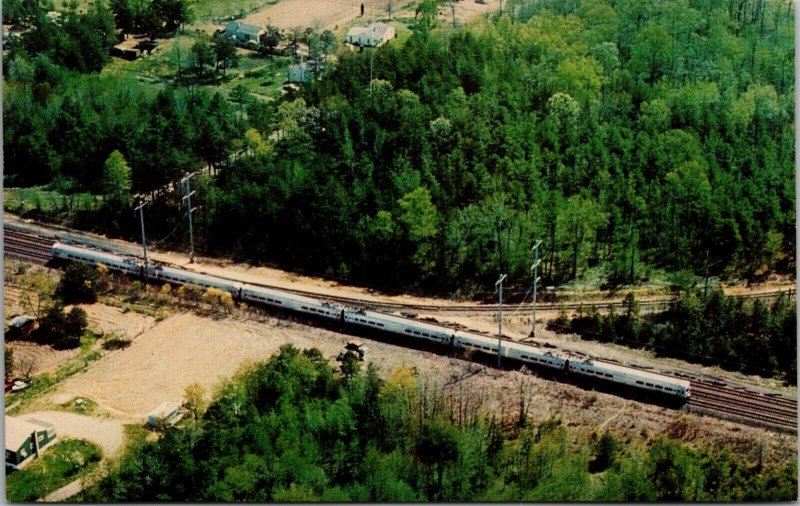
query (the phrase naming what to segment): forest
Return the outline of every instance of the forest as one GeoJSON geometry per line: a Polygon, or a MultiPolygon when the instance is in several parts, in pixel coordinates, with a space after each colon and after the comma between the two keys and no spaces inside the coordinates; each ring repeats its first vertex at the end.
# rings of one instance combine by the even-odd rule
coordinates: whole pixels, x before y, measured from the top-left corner
{"type": "Polygon", "coordinates": [[[596,308],[582,309],[576,317],[570,318],[565,314],[548,323],[548,327],[559,332],[574,332],[586,339],[623,344],[627,346],[654,350],[656,354],[708,365],[719,365],[725,369],[769,377],[780,377],[788,386],[797,384],[797,316],[795,303],[783,293],[770,305],[759,299],[750,302],[740,297],[726,296],[720,288],[709,292],[704,290],[688,290],[681,293],[665,312],[640,316],[637,301],[632,293],[626,296],[623,310],[618,314],[612,306],[606,315],[600,315],[596,308]]]}
{"type": "MultiPolygon", "coordinates": [[[[502,13],[455,29],[439,25],[424,8],[408,42],[360,52],[341,51],[319,80],[276,101],[258,100],[245,93],[223,94],[181,81],[151,86],[118,72],[97,72],[104,62],[74,62],[69,44],[42,43],[42,30],[27,31],[3,61],[5,186],[43,185],[66,194],[88,192],[103,197],[88,207],[66,213],[70,224],[138,238],[138,223],[131,210],[141,196],[149,199],[148,234],[157,245],[185,246],[189,235],[180,193],[165,190],[186,171],[203,170],[196,180],[195,238],[201,251],[393,288],[448,292],[493,283],[498,273],[508,273],[510,282],[528,284],[532,243],[542,239],[542,282],[553,286],[599,271],[607,286],[636,284],[658,270],[758,281],[773,272],[793,272],[795,245],[793,3],[762,0],[679,0],[668,2],[633,0],[510,0],[502,13]]],[[[69,14],[63,24],[50,26],[59,40],[83,40],[69,30],[108,25],[109,10],[98,1],[91,12],[69,14]]],[[[35,202],[26,212],[39,213],[35,202]]]]}
{"type": "Polygon", "coordinates": [[[796,463],[767,464],[747,461],[731,453],[692,448],[660,435],[647,444],[637,438],[626,440],[607,432],[581,437],[556,418],[535,423],[522,417],[509,424],[478,409],[465,411],[458,401],[419,378],[409,366],[395,370],[383,381],[372,364],[362,371],[357,360],[347,360],[335,371],[317,349],[299,350],[287,344],[267,361],[251,366],[220,387],[207,407],[195,388],[189,398],[192,415],[184,427],[166,429],[161,438],[135,446],[100,474],[98,483],[83,492],[79,500],[97,502],[137,501],[288,502],[321,502],[522,501],[754,501],[791,500],[797,496],[796,463]]]}

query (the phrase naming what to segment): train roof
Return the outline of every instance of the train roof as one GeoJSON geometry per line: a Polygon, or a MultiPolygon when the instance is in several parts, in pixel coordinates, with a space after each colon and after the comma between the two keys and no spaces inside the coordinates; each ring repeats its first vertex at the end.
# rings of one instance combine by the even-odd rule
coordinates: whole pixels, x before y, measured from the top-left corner
{"type": "Polygon", "coordinates": [[[323,300],[309,297],[280,290],[273,289],[268,287],[259,286],[250,284],[243,284],[243,291],[264,293],[268,293],[276,298],[291,299],[296,301],[318,306],[329,305],[323,300]]]}
{"type": "Polygon", "coordinates": [[[127,257],[114,254],[109,252],[83,247],[79,247],[66,244],[59,242],[55,242],[52,247],[55,250],[61,250],[67,252],[71,252],[81,254],[84,258],[88,254],[92,255],[96,258],[102,259],[106,261],[110,261],[130,263],[136,263],[134,259],[127,257]]]}
{"type": "Polygon", "coordinates": [[[690,382],[674,377],[663,374],[651,372],[633,367],[620,365],[600,360],[591,362],[594,363],[608,371],[630,374],[634,373],[641,378],[659,381],[667,381],[673,384],[680,385],[687,389],[690,388],[690,382]]]}
{"type": "MultiPolygon", "coordinates": [[[[433,331],[447,333],[455,333],[457,330],[446,327],[442,324],[438,324],[430,323],[416,319],[389,314],[376,311],[364,311],[363,314],[370,317],[377,317],[383,320],[388,320],[407,325],[412,323],[415,327],[424,328],[433,331]]],[[[350,310],[345,312],[353,313],[358,312],[350,310]]]]}
{"type": "Polygon", "coordinates": [[[190,280],[200,280],[209,284],[222,285],[240,286],[241,283],[213,276],[203,274],[193,271],[189,271],[166,266],[160,266],[153,268],[156,271],[164,273],[169,275],[180,276],[190,280]]]}

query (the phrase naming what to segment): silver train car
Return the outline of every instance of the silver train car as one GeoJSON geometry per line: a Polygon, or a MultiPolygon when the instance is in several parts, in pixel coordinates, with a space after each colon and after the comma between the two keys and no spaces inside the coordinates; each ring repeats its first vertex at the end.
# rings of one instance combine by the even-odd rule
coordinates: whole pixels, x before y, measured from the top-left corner
{"type": "Polygon", "coordinates": [[[69,261],[74,261],[93,264],[102,264],[113,270],[116,270],[135,275],[141,275],[142,271],[142,265],[136,260],[96,250],[92,250],[56,242],[53,244],[51,252],[53,258],[69,261]]]}
{"type": "Polygon", "coordinates": [[[247,284],[242,286],[241,295],[241,299],[248,302],[259,303],[279,308],[292,310],[301,313],[333,320],[341,320],[343,309],[333,305],[312,298],[259,286],[247,284]]]}
{"type": "MultiPolygon", "coordinates": [[[[356,327],[389,333],[403,337],[485,354],[498,354],[497,338],[461,330],[455,330],[442,326],[409,318],[373,311],[347,308],[313,298],[264,287],[236,282],[217,277],[165,266],[156,266],[147,268],[148,277],[166,282],[212,287],[226,291],[239,300],[267,305],[329,320],[337,320],[356,327]]],[[[588,357],[511,341],[503,341],[500,353],[504,356],[533,366],[562,371],[567,374],[581,376],[618,384],[639,391],[648,391],[685,400],[691,396],[690,383],[680,379],[607,362],[594,360],[588,357]]],[[[144,275],[142,262],[109,253],[57,243],[52,246],[52,258],[95,264],[102,264],[111,269],[139,276],[144,275]]]]}

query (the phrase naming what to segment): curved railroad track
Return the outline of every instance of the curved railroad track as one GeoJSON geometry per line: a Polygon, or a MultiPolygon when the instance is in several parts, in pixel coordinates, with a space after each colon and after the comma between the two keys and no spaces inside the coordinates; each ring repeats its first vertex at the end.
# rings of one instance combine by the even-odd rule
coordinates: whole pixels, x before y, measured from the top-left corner
{"type": "MultiPolygon", "coordinates": [[[[685,406],[688,411],[729,419],[753,425],[759,425],[783,431],[795,432],[797,428],[797,400],[775,395],[769,395],[717,381],[699,378],[679,372],[672,372],[676,376],[687,379],[691,382],[692,395],[685,406]]],[[[479,304],[460,305],[450,304],[427,305],[423,304],[408,304],[374,301],[350,297],[332,296],[305,290],[289,289],[272,285],[258,284],[265,287],[301,295],[323,299],[342,304],[367,308],[375,310],[404,313],[409,316],[412,311],[425,312],[496,313],[495,305],[479,304]]],[[[51,249],[58,236],[49,237],[4,227],[4,254],[40,264],[46,264],[51,258],[51,249]]],[[[591,306],[592,302],[537,303],[537,310],[576,309],[582,306],[591,306]]],[[[778,291],[741,296],[746,298],[772,299],[786,291],[778,291]]],[[[640,306],[666,306],[672,299],[639,301],[640,306]]],[[[507,304],[508,310],[530,309],[530,304],[507,304]]],[[[603,303],[603,307],[623,307],[623,300],[603,303]]]]}

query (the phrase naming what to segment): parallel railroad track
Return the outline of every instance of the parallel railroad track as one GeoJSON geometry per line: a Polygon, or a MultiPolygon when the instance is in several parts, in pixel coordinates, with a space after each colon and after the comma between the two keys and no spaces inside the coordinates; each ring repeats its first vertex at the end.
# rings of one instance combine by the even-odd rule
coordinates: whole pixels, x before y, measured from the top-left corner
{"type": "MultiPolygon", "coordinates": [[[[409,313],[409,316],[417,313],[496,314],[497,306],[493,304],[414,304],[379,301],[350,297],[329,295],[311,291],[250,282],[254,285],[304,296],[313,297],[345,305],[387,312],[409,313]]],[[[6,244],[4,248],[7,254],[46,264],[50,257],[50,249],[53,243],[60,238],[56,235],[47,237],[18,231],[5,226],[6,244]]],[[[593,306],[603,309],[610,307],[623,308],[625,303],[622,299],[613,301],[588,301],[548,303],[536,303],[537,311],[545,311],[576,310],[593,306]]],[[[668,308],[673,298],[638,300],[639,309],[646,311],[655,311],[668,308]]],[[[767,300],[771,300],[788,291],[784,290],[775,290],[768,292],[742,295],[743,298],[767,300]]],[[[507,303],[505,307],[509,313],[526,312],[531,309],[531,304],[507,303]]],[[[232,278],[224,278],[233,281],[242,282],[232,278]]],[[[106,249],[116,254],[120,252],[106,249]]]]}
{"type": "MultiPolygon", "coordinates": [[[[781,430],[793,432],[797,430],[797,401],[779,396],[772,396],[741,388],[736,388],[676,372],[675,375],[690,380],[693,395],[686,403],[687,410],[725,417],[752,424],[764,425],[781,430]]],[[[364,300],[350,297],[332,296],[309,291],[259,284],[265,287],[311,297],[319,298],[342,304],[383,311],[408,313],[415,312],[496,313],[496,307],[492,305],[478,304],[465,305],[443,304],[439,305],[409,304],[364,300]]],[[[52,244],[59,238],[42,236],[4,227],[4,254],[42,264],[50,261],[52,244]]],[[[568,309],[577,309],[582,306],[590,306],[592,302],[570,302],[558,304],[548,303],[537,304],[537,309],[543,310],[568,309]]],[[[772,299],[785,291],[775,291],[742,296],[747,298],[772,299]]],[[[639,301],[640,306],[666,306],[671,299],[639,301]]],[[[509,310],[530,309],[530,304],[508,304],[509,310]]],[[[623,301],[615,301],[601,304],[605,306],[622,307],[623,301]]]]}
{"type": "Polygon", "coordinates": [[[768,426],[785,431],[797,432],[797,401],[783,397],[766,395],[749,390],[729,388],[704,381],[690,380],[692,392],[691,396],[687,403],[687,408],[691,411],[712,412],[742,421],[768,426]]]}
{"type": "Polygon", "coordinates": [[[51,249],[54,241],[47,238],[22,232],[7,228],[4,228],[4,241],[3,248],[6,255],[42,264],[47,263],[51,258],[51,249]]]}

